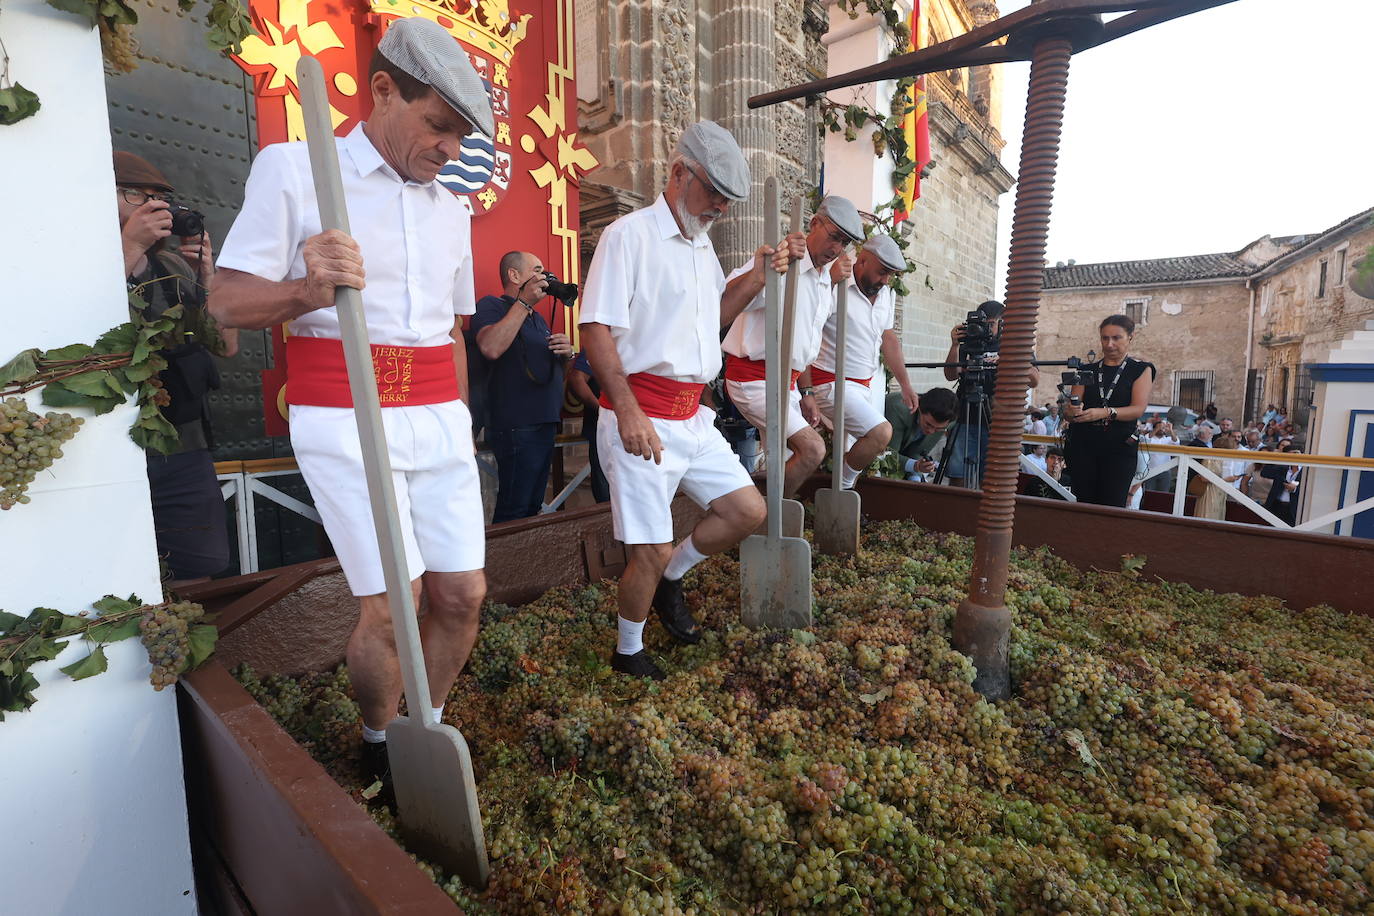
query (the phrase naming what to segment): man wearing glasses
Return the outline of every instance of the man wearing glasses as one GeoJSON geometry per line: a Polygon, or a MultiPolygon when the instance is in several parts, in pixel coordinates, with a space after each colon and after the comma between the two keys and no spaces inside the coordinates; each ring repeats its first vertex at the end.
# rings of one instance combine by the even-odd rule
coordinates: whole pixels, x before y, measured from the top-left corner
{"type": "MultiPolygon", "coordinates": [[[[665,676],[643,647],[643,629],[651,604],[670,636],[682,644],[701,640],[701,628],[686,607],[681,578],[697,561],[734,545],[758,527],[766,515],[764,501],[713,422],[713,411],[700,405],[701,391],[721,370],[719,335],[757,293],[742,283],[728,289],[707,232],[733,202],[746,199],[751,183],[748,163],[733,137],[713,121],[702,121],[684,131],[671,162],[666,190],[652,205],[620,218],[603,232],[587,275],[580,321],[585,351],[602,390],[598,434],[599,456],[610,485],[614,534],[627,547],[628,563],[619,585],[618,639],[611,666],[623,674],[660,679],[665,676]],[[671,502],[679,487],[707,513],[675,550],[671,502]]],[[[770,259],[774,270],[785,272],[790,254],[764,245],[755,254],[756,265],[770,259]]]]}
{"type": "MultiPolygon", "coordinates": [[[[792,497],[825,456],[825,442],[803,415],[797,379],[819,355],[822,331],[834,306],[830,266],[851,243],[863,240],[863,228],[855,206],[844,197],[826,196],[810,222],[807,233],[793,232],[783,243],[790,257],[800,262],[789,369],[791,380],[784,434],[790,454],[784,473],[784,497],[792,497]]],[[[734,321],[724,341],[726,390],[741,414],[763,434],[766,427],[765,314],[762,290],[766,266],[756,259],[732,273],[726,287],[757,290],[755,297],[734,321]]],[[[848,279],[852,267],[848,257],[835,264],[838,278],[848,279]]]]}
{"type": "Polygon", "coordinates": [[[128,287],[146,301],[145,316],[153,319],[176,305],[183,309],[177,324],[179,346],[161,352],[168,365],[159,375],[170,400],[160,410],[177,431],[180,443],[171,455],[148,451],[147,466],[158,550],[166,560],[174,583],[181,584],[208,578],[228,566],[229,549],[224,507],[210,452],[213,441],[206,398],[209,391],[219,388],[220,376],[213,356],[230,357],[237,351],[237,330],[220,329],[204,308],[214,271],[210,238],[204,231],[194,236],[175,238],[169,200],[173,188],[160,171],[147,161],[129,152],[113,153],[123,256],[128,287]]]}

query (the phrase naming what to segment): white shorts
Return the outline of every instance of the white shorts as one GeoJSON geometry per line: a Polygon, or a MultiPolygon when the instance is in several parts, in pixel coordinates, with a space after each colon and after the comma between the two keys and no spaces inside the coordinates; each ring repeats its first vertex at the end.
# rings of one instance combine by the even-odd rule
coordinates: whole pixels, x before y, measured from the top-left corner
{"type": "Polygon", "coordinates": [[[672,501],[680,485],[683,492],[705,510],[715,500],[754,483],[714,423],[715,412],[702,405],[691,419],[683,420],[651,419],[663,447],[661,464],[626,452],[621,440],[615,410],[602,410],[597,427],[598,456],[610,486],[614,537],[626,544],[664,544],[673,542],[672,501]]]}
{"type": "MultiPolygon", "coordinates": [[[[460,400],[441,404],[383,408],[382,412],[410,580],[427,571],[455,572],[484,568],[485,524],[468,408],[460,400]]],[[[353,409],[292,405],[290,409],[291,440],[295,455],[354,596],[380,595],[386,590],[353,409]]]]}
{"type": "MultiPolygon", "coordinates": [[[[727,380],[726,387],[729,397],[741,414],[748,422],[759,430],[761,442],[766,438],[767,420],[766,395],[767,382],[763,381],[753,381],[743,382],[727,380]]],[[[809,426],[803,417],[800,406],[800,393],[793,387],[789,391],[787,415],[784,420],[785,428],[784,439],[789,439],[802,429],[809,426]]]]}
{"type": "MultiPolygon", "coordinates": [[[[845,413],[844,424],[846,433],[855,438],[860,438],[887,420],[885,416],[873,406],[870,399],[872,395],[870,387],[851,381],[846,381],[846,386],[844,403],[845,413]]],[[[814,387],[814,395],[819,410],[833,423],[834,417],[834,382],[814,387]]]]}

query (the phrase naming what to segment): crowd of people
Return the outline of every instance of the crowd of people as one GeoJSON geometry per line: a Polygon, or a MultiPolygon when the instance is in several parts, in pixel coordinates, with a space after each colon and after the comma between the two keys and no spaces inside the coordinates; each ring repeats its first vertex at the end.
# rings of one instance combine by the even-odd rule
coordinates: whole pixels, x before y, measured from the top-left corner
{"type": "MultiPolygon", "coordinates": [[[[421,631],[431,695],[442,702],[472,650],[486,588],[484,524],[468,379],[482,380],[480,422],[500,471],[495,523],[535,514],[542,503],[566,392],[580,401],[591,447],[593,493],[609,502],[615,537],[627,546],[610,667],[629,676],[663,678],[642,639],[651,610],[673,640],[690,645],[703,637],[681,585],[688,570],[760,528],[766,504],[748,470],[758,437],[723,434],[721,427],[766,429],[763,292],[769,273],[797,272],[795,327],[788,362],[785,489],[793,494],[826,457],[821,427],[848,438],[840,477],[846,489],[887,449],[894,450],[907,477],[929,480],[942,467],[951,482],[975,487],[985,458],[1000,339],[1001,303],[989,302],[952,330],[946,377],[958,387],[915,392],[903,362],[891,280],[908,266],[894,238],[868,234],[852,201],[826,196],[805,226],[781,239],[760,239],[751,259],[727,276],[707,232],[753,187],[749,163],[730,132],[707,120],[683,131],[657,199],[605,228],[581,290],[580,353],[536,308],[558,284],[537,255],[513,248],[493,266],[473,263],[470,213],[434,178],[473,130],[490,137],[495,129],[487,93],[467,57],[437,24],[418,17],[391,23],[369,68],[372,115],[336,143],[353,232],[322,231],[305,144],[267,146],[254,161],[242,207],[214,263],[208,235],[174,236],[166,178],[138,157],[116,156],[116,173],[129,283],[144,293],[152,313],[183,305],[187,346],[168,354],[169,415],[184,438],[179,455],[148,457],[160,544],[178,579],[212,574],[228,562],[221,503],[209,457],[204,395],[218,384],[210,354],[232,354],[238,330],[289,326],[287,395],[292,447],[360,611],[346,656],[362,717],[364,760],[378,778],[386,776],[385,727],[397,712],[401,680],[334,301],[337,286],[361,290],[413,590],[429,599],[421,631]],[[705,510],[693,530],[675,544],[671,502],[680,491],[705,510]],[[848,301],[843,378],[836,378],[838,289],[848,301]],[[897,385],[880,411],[868,395],[885,368],[897,385]],[[834,430],[837,385],[846,385],[843,428],[834,430]]],[[[1124,505],[1136,471],[1138,425],[1146,410],[1155,367],[1128,355],[1134,327],[1126,316],[1111,316],[1100,327],[1104,358],[1086,369],[1094,380],[1031,416],[1031,431],[1052,435],[1067,428],[1067,449],[1043,448],[1031,458],[1081,501],[1124,505]]],[[[1292,503],[1299,477],[1280,475],[1275,501],[1292,503]]],[[[1258,432],[1260,443],[1287,420],[1275,413],[1258,432]]],[[[1153,424],[1148,436],[1167,436],[1168,425],[1153,424]]]]}

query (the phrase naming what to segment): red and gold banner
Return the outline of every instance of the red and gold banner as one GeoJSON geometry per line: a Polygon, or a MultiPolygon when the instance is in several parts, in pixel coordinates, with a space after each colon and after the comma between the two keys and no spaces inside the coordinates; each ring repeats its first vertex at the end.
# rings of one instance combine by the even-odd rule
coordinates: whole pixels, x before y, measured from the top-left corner
{"type": "MultiPolygon", "coordinates": [[[[921,172],[931,159],[929,137],[926,77],[922,75],[916,78],[910,92],[909,101],[913,109],[905,117],[903,127],[909,155],[916,165],[902,190],[903,203],[894,219],[899,223],[907,218],[921,193],[921,172]]],[[[924,21],[921,11],[921,0],[913,0],[913,8],[910,21],[910,50],[915,51],[925,46],[924,21]]]]}
{"type": "MultiPolygon", "coordinates": [[[[318,57],[326,73],[334,131],[343,136],[369,115],[368,64],[390,21],[403,16],[424,16],[441,24],[467,52],[492,99],[497,135],[490,141],[475,133],[464,140],[460,157],[447,165],[438,178],[473,214],[473,247],[477,297],[502,292],[497,264],[507,250],[527,250],[541,257],[546,268],[568,282],[581,283],[577,240],[579,180],[599,163],[577,138],[573,40],[574,0],[526,0],[513,6],[508,0],[273,0],[250,0],[249,9],[256,33],[245,41],[236,61],[253,79],[260,146],[304,139],[303,117],[295,77],[296,63],[303,54],[318,57]]],[[[285,435],[285,400],[279,391],[285,380],[284,331],[279,328],[272,333],[276,367],[262,374],[268,435],[285,435]]],[[[552,328],[576,336],[576,311],[548,298],[539,307],[552,328]]]]}

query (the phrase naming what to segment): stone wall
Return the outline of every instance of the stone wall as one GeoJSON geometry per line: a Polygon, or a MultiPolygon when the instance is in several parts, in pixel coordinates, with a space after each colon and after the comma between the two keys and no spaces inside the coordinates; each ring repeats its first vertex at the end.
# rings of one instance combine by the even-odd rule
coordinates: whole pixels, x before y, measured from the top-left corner
{"type": "MultiPolygon", "coordinates": [[[[603,164],[583,184],[584,193],[650,202],[662,191],[673,149],[683,128],[704,117],[716,120],[735,134],[749,159],[755,182],[750,200],[732,205],[730,216],[711,233],[726,271],[740,264],[763,240],[762,186],[767,175],[778,175],[783,202],[816,185],[820,160],[814,115],[798,102],[751,112],[744,103],[750,95],[810,79],[825,72],[825,52],[819,40],[825,20],[820,0],[785,0],[781,4],[762,0],[577,0],[578,33],[580,137],[603,164]]],[[[584,228],[596,233],[603,225],[584,218],[584,228]]]]}
{"type": "Polygon", "coordinates": [[[1374,300],[1364,298],[1350,290],[1347,281],[1355,266],[1374,243],[1374,226],[1366,221],[1343,233],[1333,233],[1320,244],[1298,250],[1290,263],[1277,263],[1258,278],[1256,319],[1254,324],[1255,366],[1265,372],[1263,401],[1284,404],[1296,412],[1301,423],[1306,405],[1301,403],[1310,392],[1305,366],[1325,361],[1335,344],[1365,326],[1363,322],[1374,318],[1374,300]],[[1325,261],[1327,274],[1325,288],[1321,288],[1320,274],[1325,261]]]}
{"type": "MultiPolygon", "coordinates": [[[[1245,389],[1245,338],[1250,297],[1243,280],[1096,289],[1045,290],[1041,299],[1036,350],[1041,359],[1058,360],[1071,356],[1085,357],[1089,349],[1101,353],[1097,326],[1107,315],[1128,313],[1129,303],[1141,303],[1143,315],[1131,344],[1131,355],[1154,363],[1160,372],[1150,400],[1157,404],[1176,404],[1180,372],[1213,372],[1208,398],[1216,403],[1222,416],[1243,417],[1245,389]]],[[[1060,367],[1046,367],[1033,399],[1037,405],[1056,399],[1060,367]]]]}

